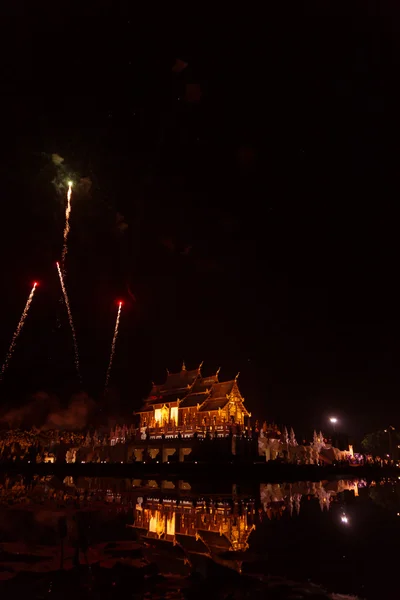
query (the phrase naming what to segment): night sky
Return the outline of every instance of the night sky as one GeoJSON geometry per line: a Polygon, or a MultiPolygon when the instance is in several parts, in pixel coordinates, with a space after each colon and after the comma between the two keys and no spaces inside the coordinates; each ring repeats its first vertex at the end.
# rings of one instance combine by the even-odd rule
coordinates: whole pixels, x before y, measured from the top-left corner
{"type": "Polygon", "coordinates": [[[339,417],[344,431],[355,434],[398,422],[400,385],[399,256],[399,23],[396,9],[378,15],[368,3],[353,4],[352,12],[333,12],[331,3],[309,3],[294,15],[273,15],[259,23],[255,15],[231,15],[230,27],[155,23],[99,10],[97,16],[31,18],[21,13],[4,20],[2,63],[2,132],[0,249],[2,260],[2,293],[0,297],[0,354],[5,355],[33,280],[41,283],[0,392],[0,406],[19,405],[40,389],[66,400],[80,388],[74,370],[72,342],[55,268],[61,254],[65,195],[52,182],[64,180],[50,158],[54,152],[64,158],[63,166],[78,185],[74,188],[67,266],[67,282],[80,350],[84,389],[99,403],[103,402],[103,386],[119,297],[125,300],[111,381],[113,404],[126,414],[138,407],[153,381],[161,382],[167,371],[179,370],[183,359],[189,369],[203,361],[205,375],[221,367],[221,378],[232,378],[240,370],[239,385],[252,414],[309,433],[316,427],[325,429],[329,414],[339,417]]]}

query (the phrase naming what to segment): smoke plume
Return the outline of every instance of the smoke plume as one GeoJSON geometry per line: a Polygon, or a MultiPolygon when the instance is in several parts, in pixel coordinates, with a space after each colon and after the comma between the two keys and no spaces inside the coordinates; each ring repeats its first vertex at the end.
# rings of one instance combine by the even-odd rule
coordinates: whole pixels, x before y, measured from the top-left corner
{"type": "Polygon", "coordinates": [[[60,166],[64,162],[64,158],[59,155],[55,153],[54,152],[51,156],[52,161],[56,166],[60,166]]]}
{"type": "Polygon", "coordinates": [[[8,410],[0,418],[0,424],[6,425],[10,428],[21,428],[28,429],[34,426],[38,427],[45,422],[49,414],[60,409],[59,401],[56,397],[42,391],[33,395],[30,401],[21,407],[8,410]]]}
{"type": "Polygon", "coordinates": [[[71,398],[68,408],[56,411],[49,414],[43,429],[53,429],[76,430],[84,429],[88,425],[90,414],[93,412],[95,405],[94,401],[85,393],[82,393],[76,394],[71,398]]]}
{"type": "Polygon", "coordinates": [[[45,392],[37,392],[29,402],[21,407],[9,410],[2,416],[0,416],[0,424],[9,428],[16,428],[29,429],[35,426],[43,430],[52,429],[58,429],[79,430],[84,428],[88,425],[91,414],[94,413],[95,403],[86,393],[74,394],[70,400],[67,408],[61,407],[59,400],[54,396],[49,395],[45,392]]]}

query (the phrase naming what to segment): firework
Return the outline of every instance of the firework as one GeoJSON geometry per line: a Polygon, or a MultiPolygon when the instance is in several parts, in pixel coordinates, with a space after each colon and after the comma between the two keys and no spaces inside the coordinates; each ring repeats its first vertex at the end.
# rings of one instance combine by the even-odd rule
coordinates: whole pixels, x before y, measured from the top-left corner
{"type": "Polygon", "coordinates": [[[110,377],[111,370],[113,359],[115,354],[116,342],[118,334],[119,325],[122,306],[122,301],[120,301],[115,325],[114,334],[112,342],[110,358],[106,375],[105,388],[107,390],[110,377]]]}
{"type": "Polygon", "coordinates": [[[62,264],[62,272],[65,277],[65,266],[66,256],[68,251],[68,247],[67,242],[70,229],[69,221],[71,212],[71,207],[72,185],[72,181],[69,181],[68,184],[67,199],[67,203],[65,215],[65,224],[63,237],[64,239],[61,264],[62,264]]]}
{"type": "Polygon", "coordinates": [[[68,316],[69,322],[71,329],[73,340],[75,359],[75,364],[79,379],[81,382],[79,355],[78,349],[75,329],[72,317],[72,313],[71,310],[68,296],[64,282],[63,275],[58,262],[56,263],[63,295],[65,304],[67,309],[68,316]]]}
{"type": "Polygon", "coordinates": [[[37,282],[34,282],[33,286],[30,293],[23,311],[19,322],[17,328],[14,333],[9,349],[4,362],[1,369],[0,376],[0,380],[1,380],[7,368],[15,348],[17,340],[21,332],[23,327],[38,284],[37,282]]]}

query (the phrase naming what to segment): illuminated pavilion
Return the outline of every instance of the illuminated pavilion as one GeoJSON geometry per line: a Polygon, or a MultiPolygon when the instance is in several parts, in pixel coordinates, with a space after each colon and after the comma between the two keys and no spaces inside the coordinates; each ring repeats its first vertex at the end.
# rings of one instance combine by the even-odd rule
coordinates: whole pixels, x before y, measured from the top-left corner
{"type": "Polygon", "coordinates": [[[167,377],[164,383],[158,385],[154,384],[143,406],[136,414],[140,415],[140,428],[165,430],[163,432],[184,432],[188,434],[206,428],[211,431],[226,431],[230,425],[244,426],[246,417],[252,416],[244,405],[244,399],[241,394],[238,385],[238,374],[234,379],[223,382],[219,381],[219,370],[213,375],[204,377],[201,372],[202,364],[194,370],[187,370],[184,362],[179,373],[167,373],[167,377]]]}

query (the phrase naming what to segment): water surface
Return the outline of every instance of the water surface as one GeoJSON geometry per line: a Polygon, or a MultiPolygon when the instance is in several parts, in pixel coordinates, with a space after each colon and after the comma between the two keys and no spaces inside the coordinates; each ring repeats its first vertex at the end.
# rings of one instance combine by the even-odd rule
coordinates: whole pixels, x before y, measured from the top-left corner
{"type": "Polygon", "coordinates": [[[0,482],[0,592],[5,593],[29,593],[31,598],[68,597],[78,592],[85,597],[118,597],[128,585],[128,597],[193,598],[213,593],[215,598],[269,597],[273,598],[306,597],[334,598],[336,594],[352,594],[362,598],[398,598],[397,567],[398,560],[397,539],[400,532],[400,486],[398,480],[374,482],[344,480],[274,484],[259,482],[242,486],[224,482],[166,481],[101,478],[39,477],[3,476],[0,482]]]}

